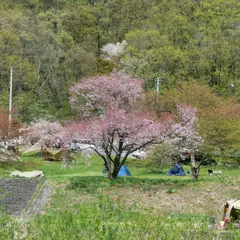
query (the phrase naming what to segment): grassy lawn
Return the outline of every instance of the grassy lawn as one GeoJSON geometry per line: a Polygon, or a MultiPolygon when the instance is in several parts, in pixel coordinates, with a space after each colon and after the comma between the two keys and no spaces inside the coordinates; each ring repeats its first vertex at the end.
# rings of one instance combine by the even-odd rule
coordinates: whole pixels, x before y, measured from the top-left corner
{"type": "MultiPolygon", "coordinates": [[[[111,181],[102,176],[103,162],[97,156],[93,156],[89,159],[85,159],[80,155],[76,157],[76,162],[64,169],[62,163],[50,162],[43,162],[40,156],[35,153],[29,153],[21,156],[21,163],[16,166],[7,166],[0,168],[0,177],[9,177],[9,172],[15,168],[26,171],[35,169],[44,171],[46,177],[54,188],[54,192],[45,210],[41,215],[32,217],[30,221],[22,223],[6,215],[1,215],[0,224],[5,230],[0,230],[0,239],[129,239],[212,239],[214,232],[208,229],[210,217],[216,217],[220,206],[227,200],[239,196],[240,184],[238,179],[239,169],[224,169],[218,166],[210,169],[217,170],[222,170],[223,174],[208,176],[208,167],[201,167],[199,182],[193,182],[190,175],[182,177],[166,176],[167,169],[163,169],[162,173],[153,173],[150,168],[144,167],[143,160],[129,160],[127,165],[132,175],[131,177],[122,177],[111,181]]],[[[189,166],[183,166],[185,171],[191,170],[189,166]]],[[[239,236],[237,231],[234,236],[239,236]]]]}
{"type": "MultiPolygon", "coordinates": [[[[10,171],[16,168],[23,171],[29,171],[37,169],[45,172],[46,177],[51,179],[60,177],[83,176],[101,176],[103,168],[103,162],[98,156],[94,155],[87,159],[79,154],[75,156],[76,162],[70,165],[70,167],[64,168],[62,164],[58,162],[44,162],[40,156],[40,154],[35,152],[31,152],[33,153],[28,153],[21,156],[21,162],[18,164],[13,166],[9,166],[2,168],[0,165],[0,177],[4,176],[8,176],[10,171]]],[[[163,169],[162,173],[154,173],[147,167],[143,167],[143,160],[130,159],[126,163],[127,167],[128,166],[133,177],[141,178],[162,179],[170,180],[171,181],[174,177],[174,180],[178,179],[184,181],[191,179],[190,175],[185,177],[177,176],[172,177],[166,176],[167,169],[163,169]]],[[[208,169],[217,170],[215,171],[221,170],[224,172],[224,176],[228,176],[233,177],[238,176],[239,170],[237,169],[231,169],[223,168],[218,166],[214,167],[208,167],[202,166],[200,172],[200,181],[211,181],[214,179],[218,179],[222,177],[221,174],[211,177],[208,174],[208,169]]],[[[191,168],[187,165],[183,167],[186,173],[191,168]]]]}

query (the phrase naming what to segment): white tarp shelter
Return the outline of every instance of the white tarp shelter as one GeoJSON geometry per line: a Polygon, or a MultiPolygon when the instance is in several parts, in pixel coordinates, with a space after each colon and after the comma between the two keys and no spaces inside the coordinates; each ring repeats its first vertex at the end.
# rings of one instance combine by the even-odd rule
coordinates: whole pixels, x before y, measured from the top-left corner
{"type": "Polygon", "coordinates": [[[43,171],[35,170],[33,171],[27,172],[15,171],[11,172],[10,176],[19,177],[33,178],[36,177],[43,177],[44,175],[43,171]]]}

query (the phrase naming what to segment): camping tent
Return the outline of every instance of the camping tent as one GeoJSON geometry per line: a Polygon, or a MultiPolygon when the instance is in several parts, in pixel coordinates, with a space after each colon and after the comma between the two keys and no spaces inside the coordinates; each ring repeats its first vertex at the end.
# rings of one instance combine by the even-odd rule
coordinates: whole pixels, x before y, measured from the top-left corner
{"type": "Polygon", "coordinates": [[[123,165],[122,165],[118,173],[118,176],[131,176],[131,174],[127,167],[123,165]]]}
{"type": "Polygon", "coordinates": [[[229,219],[234,222],[235,221],[240,220],[240,198],[235,198],[237,199],[232,199],[228,201],[224,204],[224,208],[223,213],[224,211],[223,220],[225,219],[229,219]]]}
{"type": "Polygon", "coordinates": [[[168,176],[173,176],[171,175],[180,176],[184,176],[186,175],[182,167],[177,163],[176,163],[173,168],[170,169],[167,173],[168,176]]]}

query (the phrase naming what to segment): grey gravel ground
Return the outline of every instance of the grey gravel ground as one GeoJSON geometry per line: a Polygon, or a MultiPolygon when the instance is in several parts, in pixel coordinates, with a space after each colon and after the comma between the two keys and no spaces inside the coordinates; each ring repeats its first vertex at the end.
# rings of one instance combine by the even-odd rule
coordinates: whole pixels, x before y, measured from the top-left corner
{"type": "Polygon", "coordinates": [[[38,178],[33,179],[17,178],[2,178],[4,179],[0,179],[0,208],[7,212],[11,215],[15,216],[19,216],[28,206],[31,202],[36,192],[40,186],[43,180],[44,179],[38,178]]]}

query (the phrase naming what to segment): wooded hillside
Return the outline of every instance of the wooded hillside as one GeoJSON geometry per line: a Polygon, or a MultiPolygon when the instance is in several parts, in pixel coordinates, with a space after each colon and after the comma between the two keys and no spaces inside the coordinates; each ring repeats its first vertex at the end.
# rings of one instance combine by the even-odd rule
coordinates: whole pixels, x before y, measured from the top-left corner
{"type": "Polygon", "coordinates": [[[140,76],[145,80],[145,90],[155,87],[157,76],[161,79],[161,91],[173,88],[177,82],[195,80],[209,84],[217,94],[225,96],[240,95],[240,19],[240,1],[234,0],[112,0],[2,0],[0,7],[0,106],[8,107],[10,66],[12,66],[14,83],[13,96],[13,104],[16,109],[16,117],[24,122],[29,122],[38,117],[43,117],[49,119],[63,119],[72,118],[73,113],[69,104],[68,90],[75,82],[84,77],[110,72],[115,68],[122,69],[128,73],[140,76]],[[105,61],[101,56],[103,46],[110,43],[122,42],[124,39],[127,43],[124,51],[116,57],[105,61]]]}

